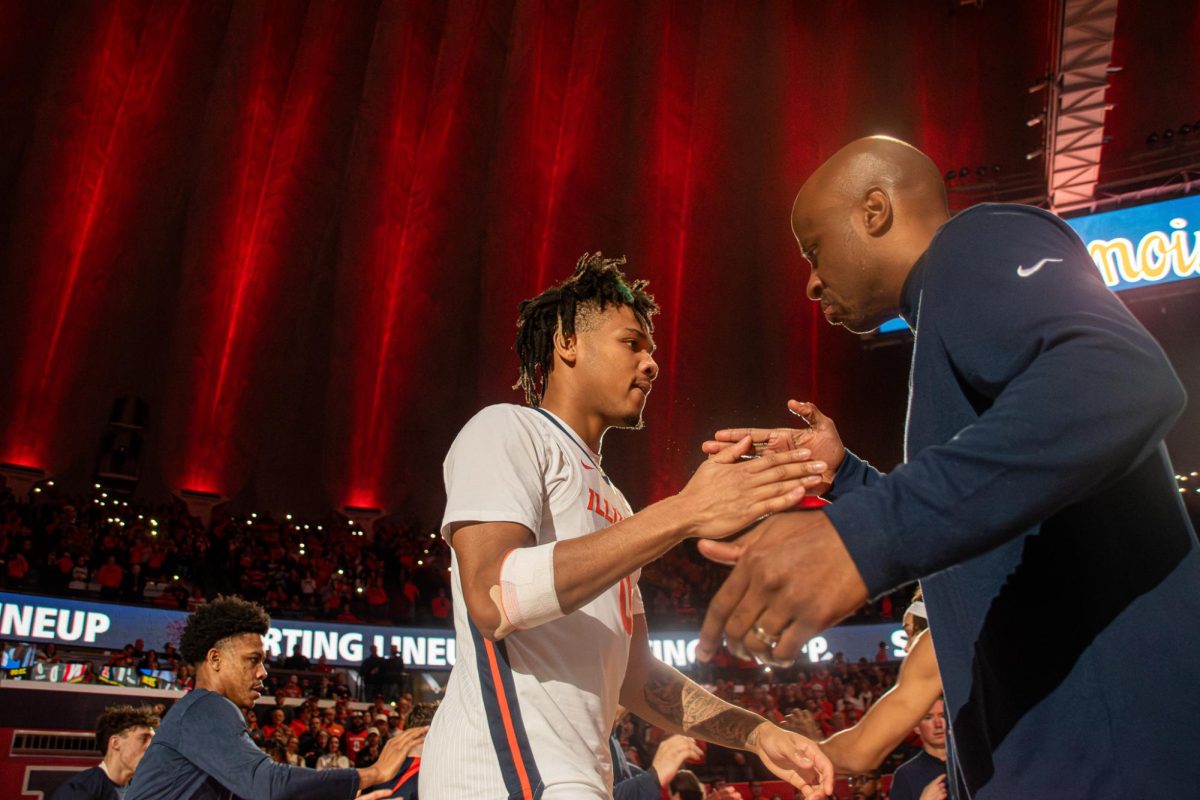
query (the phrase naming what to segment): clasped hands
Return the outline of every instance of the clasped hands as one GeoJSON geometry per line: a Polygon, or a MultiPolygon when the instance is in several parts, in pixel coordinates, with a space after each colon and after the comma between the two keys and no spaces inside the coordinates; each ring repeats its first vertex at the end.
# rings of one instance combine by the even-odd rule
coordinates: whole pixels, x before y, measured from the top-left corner
{"type": "MultiPolygon", "coordinates": [[[[867,588],[831,522],[822,511],[793,511],[769,516],[733,542],[702,540],[697,547],[710,560],[733,565],[732,571],[710,603],[700,634],[698,659],[708,661],[724,642],[736,656],[755,658],[766,664],[785,666],[792,664],[809,639],[856,610],[868,597],[867,588]]],[[[805,487],[812,496],[827,492],[846,453],[833,422],[811,403],[790,400],[787,408],[806,423],[802,428],[745,428],[720,430],[702,448],[711,457],[721,458],[725,451],[750,436],[756,457],[804,448],[810,452],[812,461],[822,463],[821,480],[805,487]]]]}

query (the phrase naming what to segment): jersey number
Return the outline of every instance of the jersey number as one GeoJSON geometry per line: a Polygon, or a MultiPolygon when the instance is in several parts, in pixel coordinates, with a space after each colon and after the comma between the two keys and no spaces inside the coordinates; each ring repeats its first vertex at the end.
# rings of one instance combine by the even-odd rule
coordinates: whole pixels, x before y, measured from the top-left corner
{"type": "Polygon", "coordinates": [[[622,624],[626,633],[632,636],[633,628],[632,596],[633,594],[632,580],[630,575],[620,581],[620,612],[622,624]]]}

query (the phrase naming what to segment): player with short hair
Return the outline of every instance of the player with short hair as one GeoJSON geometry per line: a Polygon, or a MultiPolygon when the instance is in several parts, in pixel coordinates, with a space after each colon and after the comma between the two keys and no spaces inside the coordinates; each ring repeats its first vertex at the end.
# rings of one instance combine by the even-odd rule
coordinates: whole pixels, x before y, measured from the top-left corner
{"type": "Polygon", "coordinates": [[[96,743],[102,757],[101,764],[78,773],[54,793],[52,800],[118,800],[130,782],[161,721],[150,706],[115,705],[107,708],[96,721],[96,743]]]}
{"type": "Polygon", "coordinates": [[[420,786],[421,798],[610,798],[613,772],[606,741],[617,703],[666,730],[759,754],[773,771],[815,797],[832,791],[832,768],[813,742],[722,701],[651,655],[637,579],[641,568],[687,538],[727,536],[766,514],[793,507],[823,467],[802,450],[741,462],[750,449],[749,439],[701,466],[680,493],[634,514],[601,465],[601,441],[608,428],[641,428],[643,407],[656,377],[652,317],[658,310],[643,281],[627,281],[620,268],[625,259],[581,257],[571,278],[520,304],[516,345],[527,406],[496,405],[483,409],[462,429],[443,464],[448,498],[441,532],[451,546],[457,661],[425,749],[420,786]]]}
{"type": "MultiPolygon", "coordinates": [[[[184,661],[195,666],[195,688],[176,703],[166,715],[135,776],[125,800],[226,800],[231,797],[261,800],[302,797],[306,800],[346,800],[356,795],[361,787],[379,783],[394,776],[411,746],[422,740],[424,729],[409,730],[388,742],[376,763],[368,768],[317,771],[276,763],[252,742],[246,730],[243,711],[252,708],[264,688],[266,653],[263,640],[271,621],[261,606],[236,597],[219,597],[203,605],[189,617],[179,645],[184,661]]],[[[362,800],[378,800],[387,794],[382,791],[363,796],[362,800]]]]}

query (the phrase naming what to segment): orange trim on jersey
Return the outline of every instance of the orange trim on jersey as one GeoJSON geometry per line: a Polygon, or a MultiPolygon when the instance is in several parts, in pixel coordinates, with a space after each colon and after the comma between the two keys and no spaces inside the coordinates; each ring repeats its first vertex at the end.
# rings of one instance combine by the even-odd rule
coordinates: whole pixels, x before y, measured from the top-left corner
{"type": "Polygon", "coordinates": [[[413,758],[413,763],[409,768],[392,787],[391,792],[394,793],[408,781],[412,777],[418,773],[420,769],[421,757],[418,756],[413,758]]]}
{"type": "Polygon", "coordinates": [[[496,695],[508,743],[520,781],[522,790],[522,795],[525,800],[533,800],[533,794],[527,771],[520,750],[502,678],[499,669],[495,652],[495,646],[493,642],[487,639],[483,639],[489,665],[495,686],[496,695]]]}

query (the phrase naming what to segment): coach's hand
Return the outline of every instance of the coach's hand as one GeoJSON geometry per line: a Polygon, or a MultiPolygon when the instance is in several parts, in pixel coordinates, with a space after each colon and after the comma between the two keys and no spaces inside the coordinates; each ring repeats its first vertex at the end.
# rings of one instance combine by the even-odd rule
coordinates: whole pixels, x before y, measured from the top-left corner
{"type": "Polygon", "coordinates": [[[832,524],[821,510],[774,515],[735,542],[700,542],[700,553],[715,561],[736,565],[710,604],[700,635],[697,657],[706,662],[722,644],[722,636],[734,655],[755,657],[768,664],[791,665],[802,647],[814,635],[854,612],[868,597],[866,585],[832,524]]]}
{"type": "Polygon", "coordinates": [[[827,465],[811,461],[811,454],[807,449],[769,453],[760,458],[741,460],[752,451],[751,437],[747,436],[704,462],[677,496],[687,520],[685,528],[687,537],[722,538],[741,530],[763,516],[793,508],[804,499],[808,484],[821,480],[819,474],[827,465]]]}
{"type": "Polygon", "coordinates": [[[748,435],[752,438],[754,455],[763,455],[801,449],[809,450],[813,459],[828,465],[821,473],[821,480],[806,484],[809,495],[821,495],[829,490],[835,474],[845,457],[845,448],[833,420],[823,414],[813,403],[793,400],[787,402],[788,411],[805,421],[805,428],[730,428],[717,431],[713,439],[703,443],[702,450],[711,456],[721,453],[748,435]]]}
{"type": "Polygon", "coordinates": [[[752,748],[771,772],[797,789],[806,800],[816,800],[833,796],[835,770],[830,760],[812,740],[793,732],[785,730],[770,722],[765,722],[752,733],[753,744],[752,748]]]}
{"type": "MultiPolygon", "coordinates": [[[[372,766],[358,770],[360,787],[369,787],[393,779],[397,774],[404,761],[415,747],[422,743],[429,728],[427,726],[404,730],[388,740],[382,749],[378,758],[372,766]]],[[[392,789],[384,789],[357,796],[358,800],[376,800],[391,795],[392,789]]]]}

